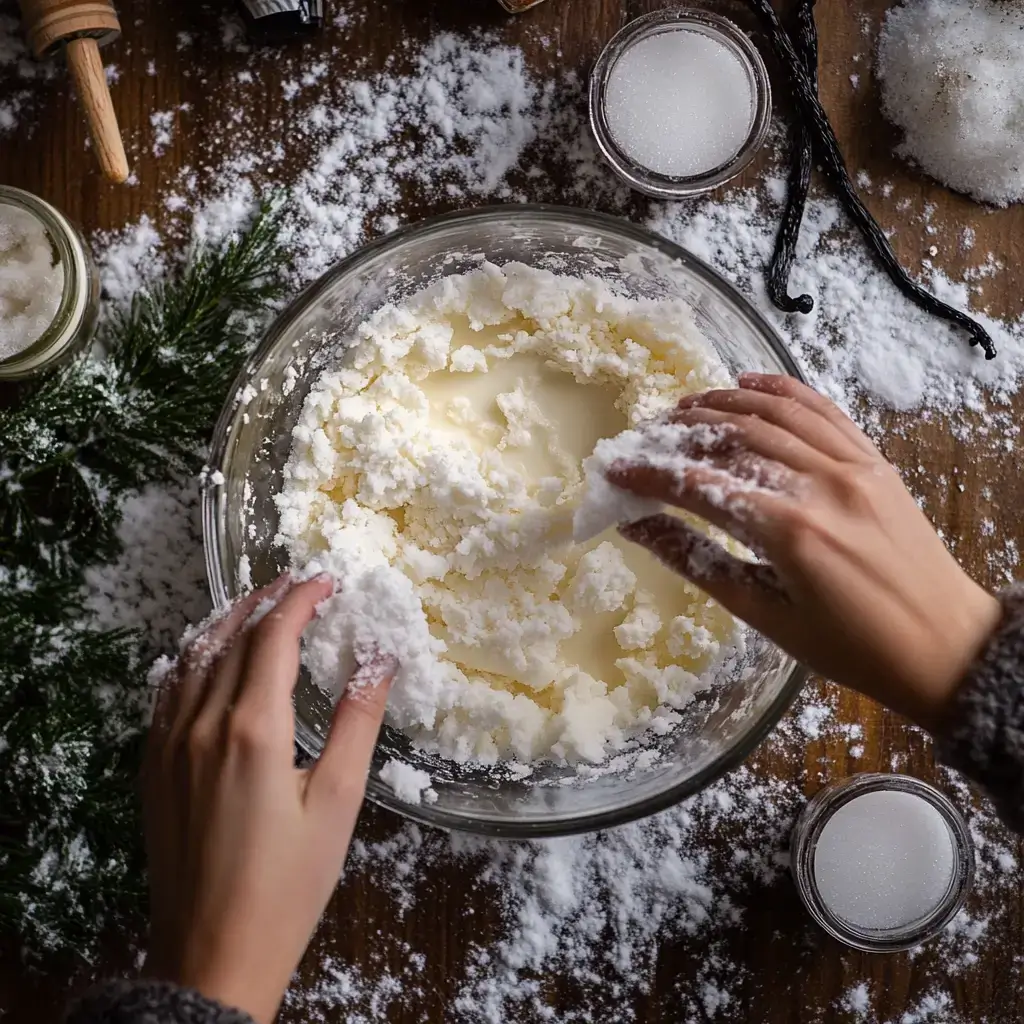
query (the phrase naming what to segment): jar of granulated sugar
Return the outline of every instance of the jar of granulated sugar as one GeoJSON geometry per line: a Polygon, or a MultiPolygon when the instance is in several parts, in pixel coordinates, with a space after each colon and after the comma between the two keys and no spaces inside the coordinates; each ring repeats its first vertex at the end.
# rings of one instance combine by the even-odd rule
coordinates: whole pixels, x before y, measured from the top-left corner
{"type": "Polygon", "coordinates": [[[910,949],[940,934],[963,906],[973,879],[975,862],[972,839],[963,815],[943,794],[930,785],[909,776],[864,773],[824,789],[808,803],[794,827],[791,848],[791,869],[803,902],[816,922],[832,936],[855,948],[871,952],[891,952],[910,949]]]}
{"type": "Polygon", "coordinates": [[[99,276],[81,233],[55,207],[25,190],[0,185],[0,379],[16,380],[50,369],[83,348],[93,336],[99,312],[99,276]]]}
{"type": "Polygon", "coordinates": [[[589,86],[590,127],[600,153],[623,181],[639,192],[661,199],[683,199],[704,194],[729,181],[750,163],[768,135],[772,107],[770,78],[757,48],[739,27],[725,17],[701,9],[671,8],[648,13],[627,24],[605,46],[594,65],[589,86]]]}

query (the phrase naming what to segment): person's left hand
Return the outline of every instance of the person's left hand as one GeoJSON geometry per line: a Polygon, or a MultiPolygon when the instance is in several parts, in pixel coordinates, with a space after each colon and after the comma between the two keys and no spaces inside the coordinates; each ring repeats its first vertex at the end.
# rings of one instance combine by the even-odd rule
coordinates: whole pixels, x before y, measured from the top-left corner
{"type": "Polygon", "coordinates": [[[299,668],[300,638],[318,603],[332,594],[331,580],[322,577],[298,585],[285,577],[242,600],[190,645],[163,682],[151,729],[143,779],[152,908],[150,973],[249,1013],[258,1024],[270,1023],[338,879],[365,791],[367,773],[397,661],[381,656],[360,667],[338,705],[329,738],[319,762],[309,771],[295,769],[292,694],[299,668]],[[275,604],[254,624],[253,615],[265,600],[275,604]]]}

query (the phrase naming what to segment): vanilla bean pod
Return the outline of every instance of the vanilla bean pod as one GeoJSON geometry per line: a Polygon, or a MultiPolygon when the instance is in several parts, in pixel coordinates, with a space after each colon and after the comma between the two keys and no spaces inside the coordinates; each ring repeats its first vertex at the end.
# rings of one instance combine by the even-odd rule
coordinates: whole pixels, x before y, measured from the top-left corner
{"type": "MultiPolygon", "coordinates": [[[[787,190],[786,202],[766,278],[767,290],[774,305],[783,312],[809,314],[814,306],[813,297],[806,293],[796,297],[789,297],[788,288],[809,191],[813,166],[813,137],[804,119],[798,118],[793,130],[793,157],[787,190]]],[[[795,16],[795,43],[799,49],[804,68],[817,87],[818,37],[813,13],[816,0],[800,0],[795,16]]]]}
{"type": "Polygon", "coordinates": [[[816,155],[838,194],[843,207],[862,233],[896,287],[908,298],[925,311],[960,327],[968,333],[971,345],[980,345],[988,359],[996,357],[996,346],[985,328],[967,314],[939,300],[911,278],[899,262],[883,231],[857,195],[841,153],[836,136],[817,94],[813,78],[808,75],[788,33],[782,25],[770,0],[748,0],[766,23],[775,52],[788,73],[793,96],[798,108],[814,138],[816,155]]]}

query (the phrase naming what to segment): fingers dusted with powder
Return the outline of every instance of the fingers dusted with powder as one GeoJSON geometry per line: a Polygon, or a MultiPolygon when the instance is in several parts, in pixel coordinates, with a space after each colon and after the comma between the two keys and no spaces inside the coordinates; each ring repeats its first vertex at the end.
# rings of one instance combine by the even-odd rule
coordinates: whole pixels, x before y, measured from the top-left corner
{"type": "Polygon", "coordinates": [[[748,536],[748,527],[754,519],[766,520],[779,500],[759,482],[758,476],[775,476],[776,467],[761,463],[746,463],[741,472],[734,459],[734,468],[730,470],[710,465],[697,464],[680,469],[650,464],[618,464],[608,469],[607,478],[610,483],[644,498],[657,500],[683,509],[742,539],[748,536]]]}
{"type": "MultiPolygon", "coordinates": [[[[687,425],[702,423],[728,430],[730,442],[734,451],[745,450],[800,472],[822,469],[826,458],[815,446],[787,430],[742,409],[728,407],[724,401],[721,408],[710,402],[706,405],[696,404],[675,411],[671,418],[672,422],[687,425]]],[[[729,392],[722,395],[742,394],[729,392]]]]}
{"type": "Polygon", "coordinates": [[[895,471],[841,409],[800,382],[784,376],[744,374],[738,389],[710,391],[683,399],[666,419],[634,430],[628,444],[607,443],[611,450],[626,449],[631,458],[605,467],[605,487],[621,488],[627,499],[617,501],[622,537],[641,545],[807,666],[895,708],[928,728],[941,719],[966,668],[1000,616],[999,602],[974,583],[953,560],[895,471]],[[650,513],[634,503],[654,499],[703,517],[712,525],[709,537],[674,516],[650,513]],[[686,435],[696,430],[726,432],[728,446],[692,446],[686,435]],[[764,563],[744,563],[716,527],[756,552],[764,563]],[[675,456],[668,448],[667,422],[682,429],[675,456]]]}
{"type": "MultiPolygon", "coordinates": [[[[371,758],[386,708],[390,685],[400,665],[394,655],[377,653],[358,666],[336,707],[330,734],[325,749],[312,773],[308,791],[308,799],[335,799],[364,788],[371,758]]],[[[354,812],[358,810],[358,803],[348,802],[354,812]]]]}
{"type": "Polygon", "coordinates": [[[744,561],[726,551],[722,545],[675,516],[661,514],[618,527],[623,537],[647,549],[669,568],[696,584],[742,619],[759,629],[765,602],[785,601],[785,593],[772,566],[744,561]]]}
{"type": "MultiPolygon", "coordinates": [[[[329,577],[315,577],[293,587],[274,608],[267,613],[253,631],[245,681],[240,690],[237,705],[238,713],[260,713],[265,709],[272,709],[276,712],[290,712],[291,695],[298,675],[300,659],[300,639],[304,630],[313,618],[318,604],[333,593],[333,585],[329,577]]],[[[290,724],[290,713],[284,716],[290,724]]]]}
{"type": "Polygon", "coordinates": [[[838,406],[796,378],[784,375],[745,373],[739,377],[739,389],[744,393],[760,393],[778,398],[788,398],[809,409],[843,435],[848,443],[870,457],[877,458],[879,454],[875,445],[838,406]]]}

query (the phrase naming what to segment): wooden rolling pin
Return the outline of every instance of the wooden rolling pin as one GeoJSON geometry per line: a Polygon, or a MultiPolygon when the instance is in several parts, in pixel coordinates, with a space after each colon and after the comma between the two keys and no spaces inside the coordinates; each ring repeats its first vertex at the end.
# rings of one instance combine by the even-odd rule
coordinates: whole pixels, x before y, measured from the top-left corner
{"type": "Polygon", "coordinates": [[[47,57],[62,47],[87,119],[92,142],[103,174],[112,182],[123,183],[130,172],[98,47],[120,36],[119,22],[111,0],[20,0],[24,25],[31,49],[37,58],[47,57]]]}

